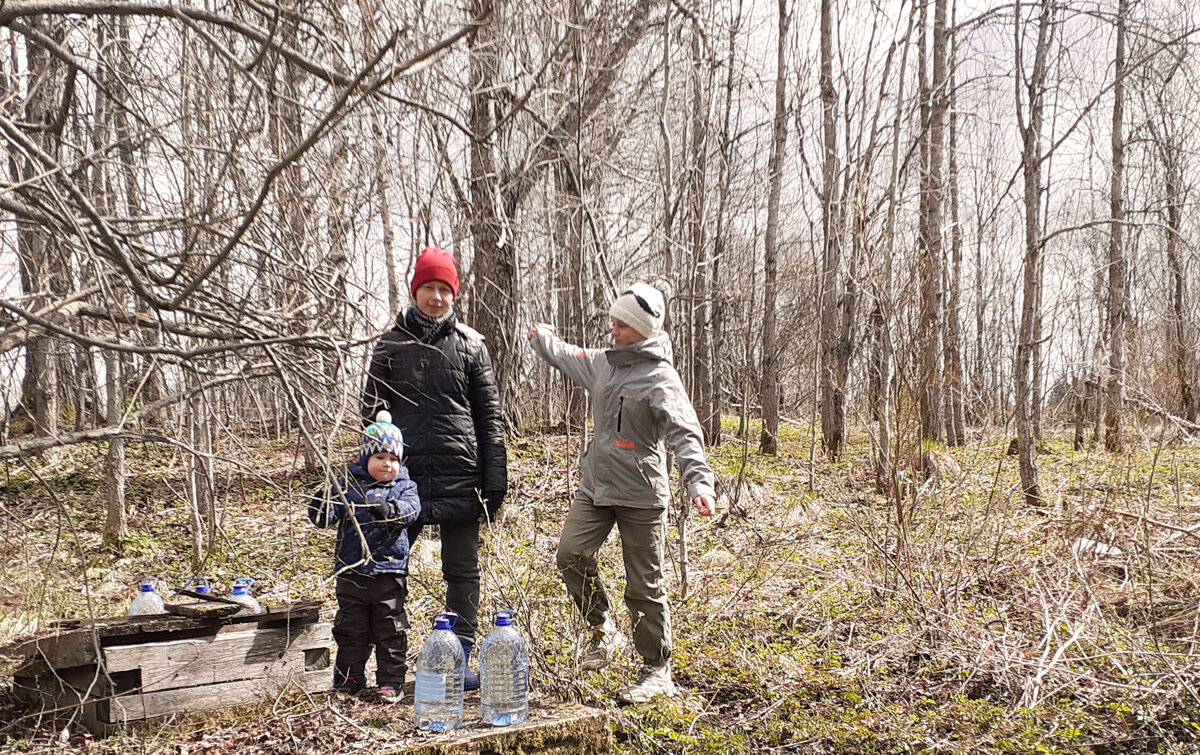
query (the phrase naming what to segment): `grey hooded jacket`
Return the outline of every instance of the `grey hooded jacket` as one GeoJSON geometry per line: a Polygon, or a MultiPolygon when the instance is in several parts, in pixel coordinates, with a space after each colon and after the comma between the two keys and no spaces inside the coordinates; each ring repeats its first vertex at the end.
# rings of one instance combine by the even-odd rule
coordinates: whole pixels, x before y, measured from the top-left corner
{"type": "Polygon", "coordinates": [[[581,489],[597,505],[616,505],[643,508],[666,508],[671,498],[666,459],[666,446],[675,454],[690,500],[704,493],[715,498],[714,475],[705,458],[702,432],[693,407],[672,364],[670,337],[664,333],[628,346],[605,349],[586,349],[566,343],[555,336],[552,326],[538,325],[531,335],[532,345],[539,356],[590,392],[594,434],[581,464],[581,489]]]}

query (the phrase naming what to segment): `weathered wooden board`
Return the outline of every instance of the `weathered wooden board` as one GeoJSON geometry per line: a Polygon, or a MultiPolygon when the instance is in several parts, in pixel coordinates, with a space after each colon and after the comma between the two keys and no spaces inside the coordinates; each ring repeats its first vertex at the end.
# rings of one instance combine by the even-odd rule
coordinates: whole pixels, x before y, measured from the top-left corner
{"type": "Polygon", "coordinates": [[[568,703],[543,708],[531,706],[530,719],[521,724],[505,727],[490,727],[476,720],[453,732],[437,735],[423,735],[427,741],[412,744],[387,751],[386,755],[442,755],[449,752],[473,755],[607,755],[612,752],[612,738],[607,714],[604,710],[568,703]]]}
{"type": "Polygon", "coordinates": [[[105,667],[110,673],[135,670],[141,671],[141,687],[144,692],[212,684],[269,676],[279,676],[306,669],[305,651],[325,649],[333,644],[330,626],[326,624],[311,624],[294,628],[250,629],[207,637],[163,642],[107,647],[103,649],[105,667]]]}
{"type": "Polygon", "coordinates": [[[76,711],[80,721],[98,734],[108,733],[115,724],[176,713],[214,709],[257,701],[264,695],[289,685],[310,692],[328,690],[332,684],[330,648],[333,644],[330,624],[318,622],[320,602],[268,607],[264,614],[242,617],[156,615],[99,619],[64,623],[59,634],[28,641],[15,649],[27,659],[14,674],[14,693],[47,711],[76,711]]]}
{"type": "Polygon", "coordinates": [[[219,709],[256,701],[285,687],[312,692],[328,690],[332,684],[332,674],[328,669],[309,671],[299,671],[285,676],[244,680],[203,686],[127,695],[111,698],[97,710],[98,716],[105,723],[116,724],[184,712],[199,712],[219,709]]]}
{"type": "Polygon", "coordinates": [[[223,603],[203,602],[196,602],[192,603],[166,603],[167,612],[179,616],[198,618],[221,618],[227,616],[231,616],[244,608],[243,606],[223,603]]]}
{"type": "Polygon", "coordinates": [[[164,614],[149,616],[85,619],[57,623],[59,633],[30,640],[11,648],[10,653],[18,657],[45,657],[58,669],[97,663],[100,657],[100,647],[184,638],[228,631],[238,631],[245,625],[266,627],[315,623],[319,618],[320,601],[267,606],[264,614],[234,618],[186,617],[164,614]]]}

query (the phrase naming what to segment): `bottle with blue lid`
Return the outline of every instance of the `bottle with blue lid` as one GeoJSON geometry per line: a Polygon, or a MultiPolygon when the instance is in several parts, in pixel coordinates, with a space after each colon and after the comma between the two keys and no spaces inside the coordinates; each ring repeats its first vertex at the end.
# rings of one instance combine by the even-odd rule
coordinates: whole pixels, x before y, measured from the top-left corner
{"type": "Polygon", "coordinates": [[[452,629],[458,618],[454,612],[446,612],[435,615],[433,629],[422,647],[417,660],[414,706],[414,722],[420,730],[439,732],[457,729],[462,723],[463,709],[465,656],[460,642],[452,629]]]}
{"type": "Polygon", "coordinates": [[[254,582],[253,578],[244,577],[233,580],[230,599],[246,607],[232,615],[236,617],[260,614],[263,610],[259,602],[249,591],[254,582]]]}
{"type": "Polygon", "coordinates": [[[483,722],[495,726],[506,726],[523,722],[528,718],[529,708],[528,670],[529,662],[526,642],[514,622],[516,610],[503,610],[495,613],[494,627],[485,638],[480,648],[481,714],[483,722]]]}
{"type": "Polygon", "coordinates": [[[208,578],[199,576],[194,576],[187,579],[184,584],[184,588],[189,590],[198,594],[212,594],[212,583],[208,578]]]}
{"type": "Polygon", "coordinates": [[[166,613],[164,599],[155,591],[159,579],[152,577],[146,577],[138,581],[138,592],[129,609],[128,616],[152,615],[166,613]]]}

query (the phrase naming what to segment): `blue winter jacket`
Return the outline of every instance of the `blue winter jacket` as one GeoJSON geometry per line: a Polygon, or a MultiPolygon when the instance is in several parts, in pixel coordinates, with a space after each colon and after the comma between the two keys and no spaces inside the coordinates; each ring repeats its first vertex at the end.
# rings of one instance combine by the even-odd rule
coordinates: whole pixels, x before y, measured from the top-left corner
{"type": "Polygon", "coordinates": [[[396,479],[387,483],[375,481],[358,462],[349,465],[347,477],[315,492],[308,506],[308,518],[317,526],[323,528],[338,526],[335,554],[335,570],[339,574],[349,571],[366,576],[408,573],[409,543],[406,528],[418,519],[421,507],[416,484],[410,479],[406,468],[402,466],[396,479]],[[387,515],[380,517],[378,501],[385,503],[387,515]]]}

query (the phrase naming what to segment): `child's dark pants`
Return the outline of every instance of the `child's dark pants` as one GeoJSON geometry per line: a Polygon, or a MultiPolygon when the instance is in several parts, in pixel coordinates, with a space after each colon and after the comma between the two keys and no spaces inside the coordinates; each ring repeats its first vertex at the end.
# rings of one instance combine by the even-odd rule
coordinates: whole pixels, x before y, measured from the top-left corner
{"type": "Polygon", "coordinates": [[[406,674],[407,633],[409,624],[405,608],[407,593],[407,579],[405,575],[386,574],[370,577],[348,573],[336,579],[336,593],[339,609],[334,620],[332,632],[338,648],[335,665],[335,685],[349,677],[362,681],[365,677],[365,665],[374,645],[377,665],[376,684],[402,685],[406,674]]]}

